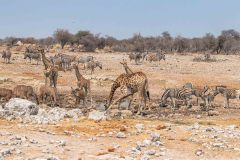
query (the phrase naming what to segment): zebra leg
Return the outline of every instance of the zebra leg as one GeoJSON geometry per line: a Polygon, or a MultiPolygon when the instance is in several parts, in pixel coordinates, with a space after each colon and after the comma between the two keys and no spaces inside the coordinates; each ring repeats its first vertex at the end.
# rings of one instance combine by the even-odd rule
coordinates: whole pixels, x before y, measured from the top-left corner
{"type": "Polygon", "coordinates": [[[227,108],[229,108],[229,98],[227,98],[227,108]]]}
{"type": "Polygon", "coordinates": [[[171,96],[170,100],[171,99],[172,106],[171,107],[172,111],[174,111],[176,106],[176,102],[174,97],[173,99],[171,96]]]}
{"type": "Polygon", "coordinates": [[[224,103],[224,108],[228,108],[229,106],[229,98],[228,100],[227,96],[225,96],[224,103]]]}
{"type": "Polygon", "coordinates": [[[186,101],[187,107],[188,109],[192,107],[191,103],[191,99],[189,98],[187,98],[186,101]]]}
{"type": "Polygon", "coordinates": [[[209,97],[205,97],[204,100],[204,106],[203,110],[204,110],[208,111],[209,105],[209,97]]]}

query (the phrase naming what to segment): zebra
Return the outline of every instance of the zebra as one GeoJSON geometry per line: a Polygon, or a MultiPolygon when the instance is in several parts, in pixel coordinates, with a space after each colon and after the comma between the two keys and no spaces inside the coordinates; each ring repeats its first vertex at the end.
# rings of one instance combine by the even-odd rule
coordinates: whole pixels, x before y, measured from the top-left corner
{"type": "Polygon", "coordinates": [[[85,67],[84,65],[84,69],[91,70],[91,75],[93,73],[96,67],[100,67],[98,68],[102,69],[102,63],[98,61],[91,61],[87,63],[85,67]]]}
{"type": "MultiPolygon", "coordinates": [[[[50,57],[50,61],[51,61],[53,65],[59,66],[59,68],[63,69],[63,64],[62,59],[59,54],[57,55],[55,55],[50,57]]],[[[64,71],[65,71],[65,70],[64,69],[64,71]]]]}
{"type": "Polygon", "coordinates": [[[85,64],[86,63],[94,60],[94,57],[92,56],[89,56],[85,57],[80,57],[78,61],[77,60],[78,64],[81,63],[85,64]]]}
{"type": "Polygon", "coordinates": [[[70,67],[72,62],[74,62],[76,58],[75,56],[71,56],[63,54],[60,54],[60,56],[62,60],[62,65],[65,70],[67,70],[72,69],[70,67]]]}
{"type": "Polygon", "coordinates": [[[182,88],[188,88],[193,90],[193,94],[197,99],[197,105],[199,105],[199,98],[200,98],[204,101],[204,105],[206,105],[206,97],[207,97],[206,93],[209,89],[210,88],[206,85],[202,88],[193,87],[193,84],[189,82],[185,84],[182,88]]]}
{"type": "Polygon", "coordinates": [[[24,52],[24,59],[30,58],[29,59],[31,64],[31,60],[34,59],[37,61],[37,66],[40,60],[41,62],[41,54],[37,53],[30,53],[26,52],[25,54],[24,52]]]}
{"type": "Polygon", "coordinates": [[[3,51],[2,56],[2,57],[6,63],[10,63],[10,61],[12,54],[9,48],[8,47],[7,51],[3,51]]]}
{"type": "Polygon", "coordinates": [[[192,105],[189,103],[191,103],[190,101],[192,98],[193,93],[194,95],[194,91],[192,89],[186,88],[169,88],[167,89],[166,89],[161,98],[161,101],[159,106],[161,107],[165,107],[167,102],[167,99],[170,98],[171,100],[172,105],[172,109],[175,109],[176,107],[176,99],[183,100],[184,100],[187,105],[188,108],[191,108],[192,105]]]}
{"type": "Polygon", "coordinates": [[[230,89],[225,86],[216,86],[215,89],[215,95],[220,94],[222,94],[224,97],[224,108],[229,108],[229,99],[239,99],[240,97],[240,90],[232,89],[230,89]]]}
{"type": "Polygon", "coordinates": [[[161,53],[155,53],[153,54],[148,54],[148,55],[146,59],[146,60],[150,62],[150,63],[154,61],[154,62],[158,61],[159,63],[162,59],[163,60],[165,61],[166,59],[165,54],[161,53]]]}
{"type": "Polygon", "coordinates": [[[134,60],[136,64],[139,64],[141,58],[142,59],[143,58],[142,53],[130,53],[128,54],[130,61],[134,60]]]}
{"type": "Polygon", "coordinates": [[[185,84],[184,85],[182,88],[188,88],[192,89],[193,87],[192,83],[189,82],[185,84]]]}
{"type": "Polygon", "coordinates": [[[205,94],[202,95],[202,98],[204,101],[205,110],[208,111],[209,110],[209,106],[212,106],[212,101],[213,103],[214,99],[219,93],[219,92],[215,90],[217,89],[211,89],[207,88],[209,89],[203,93],[205,94]]]}
{"type": "Polygon", "coordinates": [[[143,52],[142,55],[142,63],[146,58],[146,56],[150,53],[147,51],[145,52],[143,52]]]}

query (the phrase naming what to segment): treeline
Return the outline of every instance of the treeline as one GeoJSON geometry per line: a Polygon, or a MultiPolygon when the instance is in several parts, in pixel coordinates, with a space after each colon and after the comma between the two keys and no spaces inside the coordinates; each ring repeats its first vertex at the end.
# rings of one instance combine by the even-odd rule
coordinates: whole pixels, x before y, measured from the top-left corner
{"type": "Polygon", "coordinates": [[[117,40],[116,38],[108,36],[100,36],[100,34],[94,34],[88,31],[80,31],[75,34],[70,33],[69,30],[59,29],[54,32],[53,36],[41,39],[36,39],[32,37],[26,38],[7,37],[4,39],[0,40],[0,43],[4,43],[9,45],[13,45],[20,41],[23,43],[34,44],[39,44],[49,46],[59,43],[63,49],[66,44],[73,46],[77,46],[81,45],[85,51],[90,52],[95,51],[95,49],[103,49],[107,47],[111,48],[113,51],[124,52],[137,52],[152,51],[163,50],[167,52],[176,52],[180,53],[189,52],[208,52],[220,54],[236,54],[240,53],[240,33],[235,30],[226,30],[222,31],[220,35],[216,37],[212,34],[208,33],[202,37],[192,38],[187,38],[180,36],[175,37],[171,36],[169,32],[164,32],[159,36],[144,37],[140,34],[135,34],[130,38],[121,40],[117,40]]]}

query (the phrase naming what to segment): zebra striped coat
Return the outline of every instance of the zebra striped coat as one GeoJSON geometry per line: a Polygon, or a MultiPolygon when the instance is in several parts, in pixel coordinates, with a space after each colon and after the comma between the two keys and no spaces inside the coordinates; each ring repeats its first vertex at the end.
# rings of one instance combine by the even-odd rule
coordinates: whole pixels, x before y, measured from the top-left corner
{"type": "Polygon", "coordinates": [[[180,100],[184,100],[187,105],[187,107],[191,107],[190,105],[190,101],[192,98],[192,96],[194,92],[192,89],[188,88],[170,88],[166,89],[161,98],[160,107],[162,107],[166,106],[167,100],[169,98],[170,98],[172,103],[172,107],[175,108],[176,106],[176,99],[180,100]]]}
{"type": "Polygon", "coordinates": [[[240,97],[240,90],[232,89],[230,89],[225,86],[216,86],[215,90],[216,96],[217,94],[221,94],[223,95],[225,100],[224,105],[225,108],[229,108],[229,99],[239,99],[240,97]]]}

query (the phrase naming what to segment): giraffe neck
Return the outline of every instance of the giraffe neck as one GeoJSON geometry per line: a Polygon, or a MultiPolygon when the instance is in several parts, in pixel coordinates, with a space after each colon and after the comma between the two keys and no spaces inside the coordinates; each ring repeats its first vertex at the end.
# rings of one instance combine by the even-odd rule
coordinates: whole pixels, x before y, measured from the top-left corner
{"type": "Polygon", "coordinates": [[[45,53],[44,55],[42,52],[42,57],[43,61],[46,61],[45,53]]]}
{"type": "Polygon", "coordinates": [[[42,53],[42,59],[45,64],[47,64],[47,62],[48,62],[46,57],[45,54],[42,53]]]}
{"type": "Polygon", "coordinates": [[[127,74],[133,74],[133,72],[128,66],[124,66],[124,68],[127,74]]]}
{"type": "Polygon", "coordinates": [[[79,71],[79,68],[77,67],[75,67],[75,73],[78,81],[80,81],[82,76],[79,71]]]}

